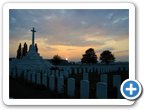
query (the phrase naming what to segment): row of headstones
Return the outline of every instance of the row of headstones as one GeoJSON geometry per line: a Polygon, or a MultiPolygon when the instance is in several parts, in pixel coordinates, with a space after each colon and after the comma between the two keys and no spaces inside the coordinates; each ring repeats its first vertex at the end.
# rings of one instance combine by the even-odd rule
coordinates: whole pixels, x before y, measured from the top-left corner
{"type": "MultiPolygon", "coordinates": [[[[95,67],[91,66],[93,67],[89,66],[91,67],[78,67],[73,68],[74,70],[74,74],[76,74],[80,73],[81,74],[82,73],[82,69],[83,69],[83,73],[84,73],[96,72],[96,70],[98,74],[105,73],[113,72],[114,71],[118,71],[119,67],[119,66],[109,66],[105,67],[107,66],[103,67],[95,67]],[[86,69],[87,68],[87,72],[86,69]]],[[[72,74],[72,68],[68,67],[69,68],[65,67],[59,67],[59,69],[63,69],[64,71],[55,70],[41,69],[43,70],[48,70],[48,76],[51,74],[57,76],[58,77],[59,76],[63,76],[67,78],[68,78],[69,74],[72,74]]],[[[22,70],[20,67],[18,70],[17,68],[18,75],[21,75],[22,70]]],[[[120,70],[123,71],[123,66],[121,66],[120,65],[120,70]]],[[[128,69],[125,70],[127,70],[129,69],[126,67],[124,67],[128,69]]],[[[38,70],[34,70],[32,71],[36,71],[38,70]]],[[[40,69],[36,68],[39,70],[40,70],[40,69]]],[[[10,71],[12,70],[11,68],[10,71]]]]}
{"type": "MultiPolygon", "coordinates": [[[[47,78],[49,78],[49,89],[52,91],[54,91],[56,87],[55,86],[55,76],[53,75],[49,75],[49,77],[47,73],[46,75],[44,70],[41,76],[41,73],[36,73],[33,71],[24,71],[24,78],[26,81],[30,81],[37,84],[43,84],[47,87],[48,87],[47,82],[47,78]],[[42,75],[42,79],[41,77],[42,75]]],[[[67,95],[71,97],[74,97],[75,95],[75,79],[71,78],[68,78],[68,86],[67,95]]],[[[64,77],[62,76],[58,76],[57,79],[57,89],[58,93],[62,93],[64,92],[63,89],[64,81],[64,77]]],[[[11,70],[9,75],[11,76],[11,74],[13,78],[16,78],[16,76],[19,77],[20,75],[18,74],[18,70],[17,72],[17,76],[16,74],[16,70],[14,67],[13,71],[12,71],[11,70]],[[12,72],[12,75],[11,73],[12,72]]]]}
{"type": "MultiPolygon", "coordinates": [[[[103,73],[107,73],[117,71],[119,70],[119,67],[121,71],[125,70],[123,68],[123,66],[118,67],[120,66],[108,66],[110,67],[104,66],[106,67],[77,67],[73,68],[74,70],[74,74],[76,74],[80,73],[81,74],[82,73],[82,69],[83,69],[83,73],[97,72],[99,74],[103,73]],[[87,71],[86,72],[86,70],[87,70],[87,71]]],[[[128,70],[128,68],[126,67],[124,67],[127,72],[128,70]]],[[[71,71],[72,71],[72,70],[71,69],[71,71]]]]}
{"type": "MultiPolygon", "coordinates": [[[[96,97],[98,98],[107,99],[107,89],[106,76],[107,75],[103,74],[101,76],[101,81],[104,81],[102,82],[98,82],[97,85],[97,92],[96,90],[97,95],[96,97]]],[[[83,76],[83,80],[81,80],[80,85],[80,98],[89,98],[89,88],[88,73],[84,73],[83,76]]],[[[36,77],[34,72],[30,71],[29,70],[28,74],[24,74],[24,76],[25,80],[34,82],[34,83],[41,84],[41,74],[39,73],[35,74],[37,75],[37,80],[35,79],[36,77]],[[35,82],[36,80],[38,82],[35,82]],[[31,77],[32,74],[32,79],[31,77]]],[[[75,79],[71,78],[68,78],[68,82],[67,95],[71,97],[74,97],[75,95],[75,79]]],[[[63,92],[64,78],[61,76],[59,76],[57,82],[57,89],[58,93],[63,93],[64,91],[63,92]]],[[[50,75],[49,78],[49,88],[51,91],[55,90],[55,77],[54,75],[50,75]]],[[[48,78],[47,74],[43,74],[42,77],[42,85],[43,83],[46,87],[48,86],[47,83],[47,76],[48,78]]],[[[120,85],[118,85],[116,83],[115,86],[117,85],[118,88],[118,98],[122,98],[119,96],[121,96],[119,91],[120,85]]],[[[117,79],[118,75],[114,75],[114,83],[117,79]]]]}
{"type": "MultiPolygon", "coordinates": [[[[101,82],[97,83],[97,97],[100,98],[107,98],[107,75],[105,74],[101,74],[101,82]]],[[[81,82],[81,94],[80,92],[81,96],[79,97],[83,98],[87,98],[86,97],[88,98],[89,94],[89,82],[88,73],[83,73],[83,80],[81,82]]],[[[53,75],[47,74],[46,73],[48,72],[44,71],[43,70],[42,80],[42,84],[44,84],[47,88],[47,77],[49,77],[49,86],[50,90],[54,90],[55,88],[55,77],[53,73],[51,74],[53,75]]],[[[118,89],[118,97],[121,97],[120,90],[119,88],[121,83],[121,76],[119,75],[114,75],[113,78],[113,86],[117,87],[118,89]]],[[[73,96],[74,92],[71,92],[74,90],[70,90],[76,87],[75,86],[75,80],[72,78],[68,78],[68,92],[69,96],[73,96]],[[69,93],[70,92],[72,93],[69,93]],[[70,95],[71,94],[73,95],[70,95]]],[[[31,79],[31,73],[32,75],[32,82],[35,82],[35,71],[29,71],[27,74],[27,71],[24,71],[24,76],[25,80],[30,81],[31,79]]],[[[58,91],[60,94],[62,87],[62,86],[64,82],[63,73],[62,74],[60,70],[60,76],[56,74],[58,79],[58,91]]],[[[39,73],[37,73],[37,84],[40,84],[41,82],[41,74],[39,73]]],[[[16,69],[14,69],[13,72],[13,76],[15,79],[16,75],[16,69]]],[[[17,75],[18,77],[20,76],[19,71],[21,70],[17,71],[17,75]]],[[[55,72],[58,73],[58,72],[59,71],[55,72]]],[[[49,71],[48,73],[50,73],[49,71]]]]}
{"type": "MultiPolygon", "coordinates": [[[[53,75],[57,77],[61,76],[67,78],[68,78],[69,74],[71,74],[71,70],[67,71],[69,70],[66,70],[62,71],[56,70],[45,69],[43,70],[42,71],[43,74],[47,74],[48,76],[53,75]]],[[[28,71],[26,70],[19,69],[21,68],[18,69],[14,68],[10,68],[9,70],[9,74],[11,77],[11,72],[13,72],[13,76],[15,79],[16,75],[17,72],[17,76],[20,77],[22,73],[23,70],[24,72],[24,74],[28,74],[26,72],[28,71]]],[[[38,71],[36,70],[30,70],[35,73],[38,71]]]]}
{"type": "MultiPolygon", "coordinates": [[[[107,99],[107,75],[105,74],[101,74],[101,82],[98,82],[97,85],[97,92],[96,90],[97,95],[96,97],[98,98],[107,99]]],[[[89,98],[89,88],[88,73],[84,73],[83,76],[83,80],[81,80],[80,85],[80,98],[89,98]]],[[[48,86],[47,83],[47,77],[49,77],[49,89],[53,91],[54,89],[55,91],[55,77],[54,75],[50,75],[46,74],[43,71],[42,78],[42,85],[43,83],[46,87],[48,86]]],[[[35,72],[29,71],[28,74],[25,70],[24,75],[24,79],[28,81],[31,81],[32,78],[32,82],[34,82],[38,84],[41,84],[41,74],[39,73],[37,73],[37,82],[34,81],[36,81],[35,76],[35,72]],[[31,75],[32,73],[32,77],[31,79],[31,75]]],[[[68,96],[73,97],[75,96],[75,79],[71,78],[68,78],[68,88],[67,92],[68,96]]],[[[113,86],[116,86],[118,89],[118,98],[122,98],[120,91],[121,77],[120,75],[114,75],[113,78],[113,86]]],[[[63,92],[64,78],[61,76],[56,77],[58,78],[57,87],[58,93],[63,93],[64,91],[63,92]]],[[[13,75],[14,79],[16,76],[16,72],[14,71],[16,71],[14,68],[13,72],[14,74],[13,75]]]]}
{"type": "MultiPolygon", "coordinates": [[[[68,78],[69,74],[70,74],[72,73],[66,70],[62,71],[56,70],[57,71],[53,70],[52,71],[48,70],[43,70],[42,74],[43,72],[43,74],[47,74],[48,78],[50,75],[53,75],[57,77],[61,76],[64,77],[68,78]]],[[[20,77],[22,72],[22,70],[21,69],[17,69],[17,71],[15,67],[13,70],[13,76],[15,79],[16,75],[16,70],[17,72],[17,76],[20,77]]],[[[116,76],[116,78],[113,79],[116,79],[113,84],[115,85],[116,83],[120,84],[121,82],[121,76],[119,75],[118,77],[118,75],[114,75],[114,78],[116,76]]],[[[101,74],[101,81],[107,83],[107,75],[105,74],[101,74]]],[[[83,73],[83,80],[88,80],[88,73],[83,73]]],[[[27,74],[27,70],[24,70],[24,76],[27,74]]],[[[11,73],[12,69],[10,69],[10,75],[11,77],[11,73]]],[[[36,72],[34,69],[32,72],[36,73],[36,72]]]]}
{"type": "MultiPolygon", "coordinates": [[[[108,84],[107,79],[107,74],[101,74],[100,77],[100,81],[102,82],[98,82],[97,85],[97,90],[96,88],[97,92],[96,90],[97,96],[97,98],[106,99],[107,99],[107,95],[108,91],[107,88],[108,90],[107,86],[107,82],[108,84]]],[[[84,96],[85,99],[87,97],[88,99],[89,93],[89,83],[88,79],[89,81],[88,73],[84,73],[83,76],[83,80],[82,81],[84,82],[81,82],[81,89],[84,87],[88,88],[83,92],[85,93],[81,93],[82,96],[80,97],[84,96]]],[[[114,75],[113,78],[113,87],[117,87],[117,98],[119,99],[123,99],[123,95],[122,97],[120,90],[121,80],[121,76],[119,75],[114,75]]]]}

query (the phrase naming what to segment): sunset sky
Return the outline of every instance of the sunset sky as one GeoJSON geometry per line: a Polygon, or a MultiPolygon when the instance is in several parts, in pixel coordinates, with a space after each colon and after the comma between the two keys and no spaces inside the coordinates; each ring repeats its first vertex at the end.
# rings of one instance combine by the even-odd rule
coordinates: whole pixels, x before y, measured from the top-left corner
{"type": "Polygon", "coordinates": [[[18,47],[20,42],[23,48],[24,43],[26,42],[28,46],[32,43],[32,33],[31,31],[34,26],[36,31],[35,36],[35,43],[37,43],[38,49],[38,53],[45,59],[49,59],[53,58],[53,56],[58,54],[61,58],[66,59],[67,57],[69,61],[80,61],[82,57],[82,53],[83,55],[87,49],[92,48],[94,49],[99,60],[100,53],[106,50],[110,50],[114,55],[117,61],[129,61],[129,10],[127,9],[99,9],[49,9],[39,10],[41,9],[36,10],[26,9],[22,10],[14,9],[10,9],[9,12],[9,57],[16,57],[18,47]]]}

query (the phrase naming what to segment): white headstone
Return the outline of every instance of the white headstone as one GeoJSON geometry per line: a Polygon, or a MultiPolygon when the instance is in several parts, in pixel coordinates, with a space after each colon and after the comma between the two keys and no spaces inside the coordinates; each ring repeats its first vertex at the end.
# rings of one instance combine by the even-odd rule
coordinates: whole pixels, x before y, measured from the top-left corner
{"type": "Polygon", "coordinates": [[[68,71],[69,71],[69,74],[72,74],[72,69],[70,67],[68,71]]]}
{"type": "Polygon", "coordinates": [[[47,70],[47,76],[50,77],[50,75],[51,71],[49,70],[47,70]]]}
{"type": "Polygon", "coordinates": [[[113,75],[113,86],[116,87],[118,86],[116,85],[121,85],[121,76],[119,75],[113,75]]]}
{"type": "Polygon", "coordinates": [[[20,77],[22,72],[21,69],[17,69],[17,76],[20,77]]]}
{"type": "Polygon", "coordinates": [[[75,79],[73,78],[68,78],[68,92],[67,90],[68,96],[73,97],[75,96],[75,79]]]}
{"type": "Polygon", "coordinates": [[[49,80],[49,88],[52,92],[55,88],[55,79],[54,75],[50,75],[49,80]]]}
{"type": "Polygon", "coordinates": [[[28,75],[28,81],[31,81],[31,72],[29,70],[28,75]]]}
{"type": "Polygon", "coordinates": [[[103,68],[104,73],[106,73],[106,67],[103,68]]]}
{"type": "Polygon", "coordinates": [[[35,74],[36,73],[32,72],[32,82],[35,83],[35,74]]]}
{"type": "Polygon", "coordinates": [[[64,70],[64,75],[67,79],[69,75],[67,70],[64,70]]]}
{"type": "Polygon", "coordinates": [[[74,68],[74,73],[77,74],[77,68],[74,68]]]}
{"type": "Polygon", "coordinates": [[[58,88],[58,93],[64,93],[64,86],[63,88],[64,82],[64,78],[62,76],[58,77],[58,79],[57,88],[58,86],[57,90],[58,88]]]}
{"type": "Polygon", "coordinates": [[[82,68],[79,68],[79,72],[81,75],[82,71],[82,68]]]}
{"type": "Polygon", "coordinates": [[[52,75],[56,76],[55,75],[55,70],[52,70],[52,75]]]}
{"type": "Polygon", "coordinates": [[[42,80],[43,80],[43,84],[47,87],[47,75],[45,73],[44,76],[42,80]]]}
{"type": "Polygon", "coordinates": [[[27,77],[27,70],[24,70],[24,78],[26,81],[27,77]]]}
{"type": "Polygon", "coordinates": [[[83,68],[83,73],[86,73],[86,68],[83,68]]]}
{"type": "Polygon", "coordinates": [[[107,74],[101,74],[101,82],[107,83],[107,74]]]}
{"type": "Polygon", "coordinates": [[[59,70],[56,70],[56,76],[58,79],[59,75],[59,70]]]}
{"type": "Polygon", "coordinates": [[[87,67],[87,73],[90,73],[90,69],[91,68],[87,67]]]}
{"type": "Polygon", "coordinates": [[[83,80],[89,80],[88,75],[88,73],[83,73],[83,80]]]}
{"type": "Polygon", "coordinates": [[[41,84],[41,74],[39,73],[37,73],[37,84],[41,84]]]}
{"type": "Polygon", "coordinates": [[[85,80],[81,80],[80,85],[80,98],[83,99],[88,99],[89,97],[89,81],[85,80]]]}
{"type": "Polygon", "coordinates": [[[93,71],[93,67],[90,68],[91,74],[93,71]]]}
{"type": "Polygon", "coordinates": [[[97,85],[96,94],[97,98],[103,99],[107,99],[107,84],[103,82],[98,82],[97,85]]]}
{"type": "Polygon", "coordinates": [[[60,76],[64,77],[63,76],[64,71],[60,71],[60,76]]]}
{"type": "Polygon", "coordinates": [[[43,80],[46,74],[42,74],[42,84],[44,84],[44,80],[43,80]]]}

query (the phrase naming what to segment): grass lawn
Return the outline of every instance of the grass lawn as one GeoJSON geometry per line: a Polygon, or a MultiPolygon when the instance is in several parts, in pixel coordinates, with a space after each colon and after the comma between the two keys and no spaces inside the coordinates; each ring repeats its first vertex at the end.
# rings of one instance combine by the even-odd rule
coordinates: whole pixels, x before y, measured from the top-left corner
{"type": "MultiPolygon", "coordinates": [[[[49,90],[49,86],[46,88],[43,84],[42,86],[34,84],[31,82],[28,83],[21,79],[16,79],[10,78],[9,85],[9,97],[11,97],[17,99],[67,99],[71,98],[67,96],[67,79],[64,80],[64,86],[65,84],[64,90],[64,94],[58,94],[57,92],[57,88],[54,90],[56,91],[51,91],[49,90]]],[[[121,82],[125,81],[124,80],[129,78],[129,71],[116,71],[118,72],[104,73],[108,75],[108,97],[109,99],[113,99],[117,98],[117,89],[111,85],[113,85],[113,75],[121,75],[121,82]]],[[[100,82],[100,74],[94,73],[89,73],[89,78],[90,86],[89,98],[92,99],[96,99],[96,83],[99,82],[100,82]]],[[[69,78],[74,78],[75,80],[75,95],[74,99],[79,99],[80,97],[80,80],[84,79],[82,74],[75,74],[73,73],[69,75],[69,78]]],[[[55,78],[55,87],[58,87],[57,86],[57,78],[55,78]]],[[[47,77],[47,85],[49,85],[49,80],[47,77]]]]}

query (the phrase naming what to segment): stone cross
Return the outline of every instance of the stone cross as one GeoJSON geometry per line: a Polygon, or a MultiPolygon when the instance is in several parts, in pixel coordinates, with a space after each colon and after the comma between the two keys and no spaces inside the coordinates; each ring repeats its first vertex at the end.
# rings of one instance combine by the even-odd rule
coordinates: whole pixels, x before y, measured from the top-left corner
{"type": "Polygon", "coordinates": [[[32,47],[34,47],[34,32],[36,32],[34,29],[34,27],[32,31],[31,29],[32,33],[32,47]]]}

